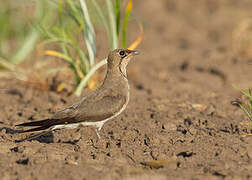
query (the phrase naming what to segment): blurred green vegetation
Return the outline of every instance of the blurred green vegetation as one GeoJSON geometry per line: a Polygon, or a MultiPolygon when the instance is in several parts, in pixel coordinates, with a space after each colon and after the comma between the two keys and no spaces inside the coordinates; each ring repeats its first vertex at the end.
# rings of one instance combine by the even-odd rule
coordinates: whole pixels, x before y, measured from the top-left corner
{"type": "Polygon", "coordinates": [[[47,2],[43,1],[20,0],[16,1],[2,0],[0,3],[0,22],[1,26],[0,35],[0,58],[8,61],[15,64],[19,64],[23,62],[29,56],[36,46],[37,41],[40,37],[40,32],[36,29],[36,25],[43,21],[47,21],[50,14],[45,11],[52,12],[48,8],[47,2]]]}
{"type": "Polygon", "coordinates": [[[71,0],[58,0],[58,22],[49,27],[43,25],[39,26],[41,31],[47,39],[44,43],[55,43],[61,50],[47,50],[45,54],[57,57],[69,63],[69,68],[74,72],[76,83],[75,95],[80,96],[83,89],[87,84],[90,78],[96,71],[100,67],[106,63],[105,59],[95,64],[96,54],[96,34],[93,21],[101,22],[106,30],[109,41],[110,49],[113,50],[120,47],[125,48],[126,46],[126,31],[131,11],[132,11],[132,0],[127,1],[113,0],[115,1],[110,0],[102,1],[106,4],[97,1],[97,0],[88,1],[84,0],[75,1],[71,0]],[[122,41],[121,46],[119,46],[120,34],[122,41]],[[126,1],[125,5],[121,4],[126,1]],[[123,20],[123,24],[121,23],[121,19],[123,20]],[[83,40],[85,44],[83,47],[83,40]]]}
{"type": "MultiPolygon", "coordinates": [[[[84,0],[20,0],[16,1],[2,0],[0,3],[0,22],[1,26],[0,37],[0,65],[10,71],[17,71],[17,65],[25,61],[38,44],[38,40],[42,40],[42,45],[49,44],[53,44],[54,49],[47,49],[44,54],[59,58],[68,63],[70,68],[75,75],[76,89],[75,94],[79,97],[85,85],[86,87],[91,77],[97,69],[106,64],[106,59],[100,61],[96,64],[96,36],[95,27],[98,23],[102,24],[106,32],[109,46],[111,50],[121,47],[126,49],[126,32],[132,9],[133,0],[102,0],[104,1],[92,0],[88,1],[84,0]]],[[[136,47],[141,42],[141,37],[136,40],[132,47],[136,47]]],[[[62,69],[58,68],[51,71],[58,71],[62,69]]]]}
{"type": "Polygon", "coordinates": [[[249,87],[248,91],[243,90],[235,86],[233,86],[237,89],[243,94],[243,98],[239,99],[235,101],[232,101],[232,104],[238,106],[246,115],[252,124],[252,92],[250,88],[249,87]]]}

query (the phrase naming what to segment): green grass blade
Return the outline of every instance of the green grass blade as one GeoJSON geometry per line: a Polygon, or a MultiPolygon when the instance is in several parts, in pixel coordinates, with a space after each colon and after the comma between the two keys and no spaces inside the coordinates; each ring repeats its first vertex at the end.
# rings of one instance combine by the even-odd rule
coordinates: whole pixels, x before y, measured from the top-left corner
{"type": "Polygon", "coordinates": [[[126,48],[126,32],[128,24],[128,23],[132,9],[132,0],[129,0],[127,5],[125,14],[123,22],[122,33],[122,48],[126,48]]]}
{"type": "Polygon", "coordinates": [[[101,67],[107,63],[107,59],[105,59],[101,61],[91,68],[87,75],[83,78],[76,89],[74,94],[79,97],[80,96],[82,91],[83,91],[83,89],[86,85],[89,80],[96,71],[101,67]]]}
{"type": "Polygon", "coordinates": [[[84,17],[84,21],[86,25],[86,29],[84,31],[85,36],[86,44],[88,50],[89,56],[89,58],[91,66],[93,66],[95,59],[96,53],[96,49],[95,34],[93,26],[90,19],[87,7],[85,0],[80,0],[80,2],[82,9],[84,17]]]}
{"type": "Polygon", "coordinates": [[[241,92],[246,96],[248,97],[251,102],[252,102],[252,96],[249,92],[245,92],[247,91],[241,89],[235,85],[232,86],[241,92]]]}
{"type": "Polygon", "coordinates": [[[108,25],[107,19],[106,18],[102,10],[99,5],[96,1],[97,0],[93,0],[90,2],[92,2],[95,8],[99,18],[101,19],[101,21],[103,24],[105,28],[109,39],[110,45],[110,49],[113,49],[113,43],[112,45],[113,39],[112,34],[108,25]]]}
{"type": "Polygon", "coordinates": [[[242,109],[249,119],[251,122],[252,120],[252,116],[246,108],[240,104],[239,105],[241,109],[242,109]]]}
{"type": "Polygon", "coordinates": [[[112,36],[112,49],[110,50],[113,50],[117,48],[118,48],[118,40],[116,26],[116,19],[115,17],[113,5],[111,0],[106,0],[107,7],[110,21],[110,28],[112,36]]]}
{"type": "Polygon", "coordinates": [[[65,39],[57,38],[53,38],[45,40],[39,44],[42,45],[53,43],[57,43],[55,42],[60,43],[65,43],[67,45],[72,45],[72,42],[69,41],[65,39]]]}
{"type": "Polygon", "coordinates": [[[63,20],[63,0],[58,0],[58,8],[59,20],[61,24],[63,20]]]}
{"type": "Polygon", "coordinates": [[[36,7],[35,11],[35,15],[36,19],[35,18],[35,23],[30,29],[28,33],[24,38],[21,44],[21,45],[12,57],[10,58],[12,63],[19,64],[23,62],[33,50],[35,46],[37,41],[40,37],[41,35],[39,31],[35,28],[33,27],[37,25],[36,24],[41,22],[42,21],[46,21],[48,17],[48,15],[44,15],[44,8],[45,8],[47,4],[43,1],[39,1],[36,7]]]}
{"type": "Polygon", "coordinates": [[[83,22],[82,13],[80,11],[78,6],[71,0],[67,0],[67,2],[71,9],[71,11],[66,11],[66,15],[67,14],[72,18],[73,18],[78,25],[82,27],[80,28],[85,28],[85,23],[83,22]]]}
{"type": "Polygon", "coordinates": [[[39,39],[40,35],[40,34],[36,29],[32,29],[29,33],[25,38],[21,46],[18,50],[14,55],[14,56],[10,58],[10,61],[15,64],[19,64],[23,62],[32,51],[34,48],[38,39],[39,39]]]}
{"type": "Polygon", "coordinates": [[[1,57],[0,58],[0,67],[4,67],[6,69],[10,71],[16,71],[16,65],[15,65],[12,63],[11,63],[7,60],[1,57]]]}
{"type": "Polygon", "coordinates": [[[115,0],[115,10],[116,20],[116,24],[117,36],[119,40],[120,28],[120,0],[115,0]]]}

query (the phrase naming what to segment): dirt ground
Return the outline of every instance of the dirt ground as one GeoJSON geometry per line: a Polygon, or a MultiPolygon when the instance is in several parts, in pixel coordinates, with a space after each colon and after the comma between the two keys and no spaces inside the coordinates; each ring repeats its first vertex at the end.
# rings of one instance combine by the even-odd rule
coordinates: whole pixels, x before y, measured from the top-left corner
{"type": "MultiPolygon", "coordinates": [[[[158,179],[252,179],[252,136],[243,136],[252,132],[252,128],[248,125],[244,125],[248,120],[241,110],[231,105],[231,101],[240,97],[240,93],[232,87],[232,83],[244,89],[250,86],[252,73],[249,58],[240,58],[234,55],[232,48],[232,31],[245,19],[251,17],[252,4],[251,0],[158,0],[135,0],[133,17],[143,23],[145,32],[143,41],[139,49],[141,54],[129,63],[128,71],[131,90],[131,97],[129,105],[120,116],[106,123],[101,132],[102,139],[98,140],[93,127],[85,127],[72,130],[61,130],[35,140],[18,143],[14,141],[27,136],[15,134],[15,124],[42,119],[52,115],[58,109],[66,107],[78,99],[73,96],[66,96],[50,91],[41,91],[27,88],[14,81],[1,80],[0,85],[1,90],[0,97],[0,179],[6,180],[13,179],[158,179]],[[152,163],[162,164],[158,168],[152,163]]],[[[103,48],[100,52],[106,52],[103,48]]]]}

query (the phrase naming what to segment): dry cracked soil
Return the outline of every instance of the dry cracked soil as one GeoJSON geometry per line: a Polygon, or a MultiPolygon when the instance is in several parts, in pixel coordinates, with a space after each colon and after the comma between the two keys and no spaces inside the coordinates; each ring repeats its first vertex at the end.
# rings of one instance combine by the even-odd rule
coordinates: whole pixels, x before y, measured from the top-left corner
{"type": "MultiPolygon", "coordinates": [[[[252,179],[252,137],[244,135],[252,133],[252,127],[245,123],[249,121],[241,110],[231,105],[231,101],[241,96],[240,92],[231,85],[235,84],[243,89],[250,86],[252,73],[250,64],[250,58],[240,58],[234,54],[232,47],[232,32],[245,19],[251,17],[252,0],[160,0],[156,1],[146,0],[135,0],[133,19],[142,22],[144,27],[144,39],[139,47],[140,55],[130,62],[128,69],[131,99],[126,109],[119,117],[106,123],[101,132],[102,139],[98,139],[93,127],[84,127],[71,130],[63,130],[54,132],[31,141],[19,142],[14,141],[27,136],[26,134],[15,134],[15,124],[43,119],[50,116],[58,109],[66,107],[78,99],[74,95],[68,96],[49,91],[42,91],[22,86],[14,80],[0,80],[1,91],[0,96],[0,179],[6,180],[13,179],[155,179],[252,179]]],[[[106,43],[99,45],[98,51],[107,54],[106,43]]],[[[138,31],[132,24],[131,39],[135,38],[138,31]]]]}

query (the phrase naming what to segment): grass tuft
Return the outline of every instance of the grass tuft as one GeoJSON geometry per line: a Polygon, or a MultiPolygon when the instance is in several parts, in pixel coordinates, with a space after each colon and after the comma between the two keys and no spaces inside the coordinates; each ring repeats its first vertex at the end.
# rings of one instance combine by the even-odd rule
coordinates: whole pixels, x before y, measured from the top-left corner
{"type": "MultiPolygon", "coordinates": [[[[39,47],[44,47],[48,44],[52,44],[51,48],[46,49],[42,54],[58,58],[67,63],[68,67],[74,75],[75,79],[74,91],[75,95],[80,96],[83,90],[87,86],[92,89],[97,86],[91,78],[97,71],[101,67],[107,63],[106,59],[97,62],[96,49],[97,45],[95,27],[92,20],[99,20],[105,28],[109,46],[111,51],[117,48],[126,48],[127,40],[127,31],[129,22],[133,7],[133,0],[105,0],[104,4],[96,0],[89,1],[89,3],[85,0],[44,0],[32,2],[21,0],[17,2],[8,1],[0,2],[0,6],[5,8],[0,8],[0,22],[2,25],[0,35],[0,70],[1,68],[0,77],[7,76],[11,74],[21,78],[20,72],[27,72],[20,69],[18,65],[25,61],[29,55],[36,46],[37,41],[41,39],[43,40],[39,47]],[[19,5],[23,5],[24,2],[32,4],[31,9],[35,16],[28,21],[30,26],[21,22],[27,22],[20,18],[14,17],[11,12],[15,9],[21,9],[19,5]],[[13,27],[13,25],[12,20],[14,20],[20,25],[13,27]],[[14,42],[17,42],[14,49],[10,42],[14,42]]],[[[137,47],[142,40],[143,32],[142,26],[140,24],[140,33],[135,41],[128,49],[133,49],[137,47]]],[[[53,68],[47,72],[59,72],[63,68],[53,68]]],[[[31,17],[29,13],[26,17],[31,17]]],[[[30,79],[28,77],[22,79],[30,79]]],[[[62,90],[62,86],[58,88],[62,90]]]]}
{"type": "MultiPolygon", "coordinates": [[[[51,28],[45,27],[39,27],[47,37],[47,43],[56,43],[60,47],[60,51],[50,50],[45,51],[45,54],[59,58],[69,63],[69,68],[75,73],[76,84],[75,95],[80,96],[84,88],[89,84],[93,86],[94,83],[88,83],[92,75],[101,67],[106,64],[106,59],[103,60],[95,64],[96,54],[96,36],[89,9],[95,8],[95,12],[105,28],[109,40],[110,50],[113,50],[120,47],[119,44],[120,34],[122,39],[121,47],[125,49],[127,40],[126,33],[129,20],[133,5],[133,1],[129,0],[125,9],[121,8],[122,4],[120,0],[106,0],[106,8],[101,8],[101,5],[95,0],[91,0],[92,4],[87,4],[85,0],[74,1],[72,0],[67,0],[66,2],[60,1],[58,2],[59,10],[59,18],[65,20],[51,28]],[[81,37],[85,42],[86,50],[82,48],[79,41],[77,43],[78,29],[82,32],[81,37]],[[124,15],[123,24],[121,27],[121,15],[124,15]]],[[[140,28],[140,35],[130,48],[134,48],[142,41],[142,25],[140,28]]]]}
{"type": "Polygon", "coordinates": [[[246,115],[252,124],[252,91],[249,87],[248,91],[243,90],[235,86],[233,86],[237,89],[243,94],[245,98],[239,99],[236,100],[231,102],[231,104],[236,106],[240,108],[246,115]]]}

